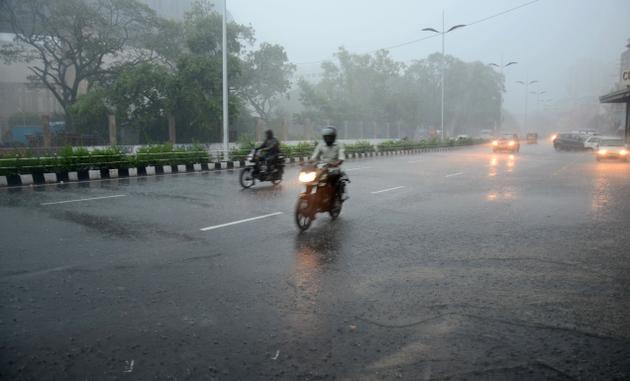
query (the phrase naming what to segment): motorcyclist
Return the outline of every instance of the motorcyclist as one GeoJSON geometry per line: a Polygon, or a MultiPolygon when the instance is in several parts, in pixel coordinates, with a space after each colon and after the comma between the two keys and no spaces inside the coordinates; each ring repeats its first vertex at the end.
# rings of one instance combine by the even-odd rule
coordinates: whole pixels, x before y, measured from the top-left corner
{"type": "Polygon", "coordinates": [[[315,149],[311,157],[312,161],[324,162],[328,164],[329,172],[328,179],[339,192],[343,195],[345,190],[340,188],[340,184],[339,180],[341,176],[345,176],[340,167],[345,159],[345,152],[342,144],[336,142],[337,131],[335,127],[331,126],[327,126],[322,131],[323,142],[320,142],[315,149]]]}
{"type": "Polygon", "coordinates": [[[276,166],[276,162],[280,152],[280,146],[279,141],[275,138],[271,129],[267,129],[265,133],[266,138],[260,146],[256,147],[256,149],[258,152],[261,160],[265,162],[267,168],[275,170],[276,166]]]}

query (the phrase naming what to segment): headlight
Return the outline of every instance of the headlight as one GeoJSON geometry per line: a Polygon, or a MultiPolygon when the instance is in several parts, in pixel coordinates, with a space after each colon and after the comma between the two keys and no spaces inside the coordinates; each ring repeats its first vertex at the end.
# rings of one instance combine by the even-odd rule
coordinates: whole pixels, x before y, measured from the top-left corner
{"type": "Polygon", "coordinates": [[[497,146],[498,145],[498,141],[496,140],[495,139],[492,143],[492,145],[497,146]]]}
{"type": "Polygon", "coordinates": [[[316,173],[314,172],[300,172],[299,177],[299,181],[302,182],[307,183],[312,182],[314,181],[316,177],[316,173]]]}
{"type": "Polygon", "coordinates": [[[514,146],[515,145],[515,141],[510,141],[509,144],[509,146],[514,146]]]}
{"type": "Polygon", "coordinates": [[[607,152],[607,150],[603,149],[601,149],[597,152],[601,155],[605,155],[607,152]]]}
{"type": "Polygon", "coordinates": [[[623,149],[619,151],[619,154],[622,155],[627,155],[628,153],[628,151],[624,149],[623,149]]]}
{"type": "Polygon", "coordinates": [[[555,134],[551,136],[551,141],[553,142],[555,139],[556,141],[557,135],[555,134]]]}

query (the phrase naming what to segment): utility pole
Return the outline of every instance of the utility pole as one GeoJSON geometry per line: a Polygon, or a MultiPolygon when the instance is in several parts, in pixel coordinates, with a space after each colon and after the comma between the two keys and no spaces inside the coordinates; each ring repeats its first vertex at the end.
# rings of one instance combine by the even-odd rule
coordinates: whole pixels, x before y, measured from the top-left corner
{"type": "Polygon", "coordinates": [[[527,127],[527,123],[528,105],[529,85],[531,85],[540,82],[536,80],[529,80],[528,81],[527,76],[525,81],[519,81],[515,82],[525,86],[525,105],[524,122],[524,126],[525,132],[526,134],[527,127]]]}
{"type": "Polygon", "coordinates": [[[433,28],[425,28],[421,31],[429,31],[437,34],[441,34],[442,38],[442,44],[441,67],[441,138],[443,141],[445,137],[444,132],[444,118],[445,96],[445,35],[450,32],[456,29],[461,28],[467,26],[464,24],[459,24],[452,27],[445,31],[445,14],[443,9],[442,16],[442,27],[441,32],[433,28]]]}
{"type": "MultiPolygon", "coordinates": [[[[501,56],[501,60],[500,65],[499,65],[495,63],[491,63],[488,65],[495,67],[499,67],[500,69],[500,74],[503,79],[504,77],[504,68],[517,64],[519,62],[513,61],[511,61],[504,65],[503,57],[503,53],[501,56]]],[[[497,136],[497,130],[501,130],[502,126],[502,103],[503,101],[502,96],[502,92],[500,92],[499,97],[499,105],[498,114],[499,112],[498,118],[499,116],[498,129],[496,124],[495,127],[494,135],[497,136]]]]}
{"type": "Polygon", "coordinates": [[[227,61],[227,30],[226,26],[227,4],[227,0],[223,0],[223,5],[222,30],[222,66],[223,74],[222,72],[223,86],[223,136],[224,160],[229,160],[229,144],[228,127],[229,123],[228,116],[228,77],[227,72],[228,68],[227,61]]]}

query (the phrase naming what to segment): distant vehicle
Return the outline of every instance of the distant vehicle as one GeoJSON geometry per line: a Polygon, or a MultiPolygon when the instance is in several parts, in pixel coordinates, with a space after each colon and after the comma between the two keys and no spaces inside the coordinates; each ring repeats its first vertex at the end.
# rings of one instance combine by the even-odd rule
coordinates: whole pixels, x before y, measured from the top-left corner
{"type": "Polygon", "coordinates": [[[503,135],[492,142],[493,152],[510,152],[514,153],[520,151],[520,145],[519,140],[517,134],[512,134],[508,133],[503,135]]]}
{"type": "Polygon", "coordinates": [[[526,138],[527,144],[537,144],[538,142],[538,134],[536,133],[527,133],[526,138]]]}
{"type": "Polygon", "coordinates": [[[559,151],[584,150],[584,143],[585,137],[577,132],[575,133],[564,133],[558,134],[553,141],[554,150],[559,151]]]}
{"type": "Polygon", "coordinates": [[[596,161],[607,160],[620,160],[626,162],[628,161],[628,151],[623,139],[619,138],[606,137],[601,139],[598,148],[596,155],[596,161]]]}
{"type": "Polygon", "coordinates": [[[458,140],[466,140],[470,139],[470,136],[465,134],[460,134],[462,135],[458,135],[456,139],[456,140],[460,141],[458,140]]]}
{"type": "Polygon", "coordinates": [[[479,137],[480,139],[489,140],[493,138],[493,131],[489,129],[483,129],[485,130],[481,130],[479,137]]]}
{"type": "Polygon", "coordinates": [[[590,136],[584,141],[583,146],[584,144],[584,149],[592,151],[598,150],[598,146],[602,138],[599,136],[590,136]]]}

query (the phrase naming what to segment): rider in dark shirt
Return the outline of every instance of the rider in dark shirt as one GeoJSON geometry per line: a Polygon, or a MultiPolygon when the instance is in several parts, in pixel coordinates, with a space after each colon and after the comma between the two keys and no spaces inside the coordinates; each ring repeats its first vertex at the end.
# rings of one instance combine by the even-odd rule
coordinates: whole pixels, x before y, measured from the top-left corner
{"type": "Polygon", "coordinates": [[[278,156],[280,152],[280,144],[278,140],[273,136],[273,130],[265,130],[266,139],[260,146],[256,148],[259,152],[260,158],[266,162],[268,168],[275,168],[275,164],[278,156]]]}

